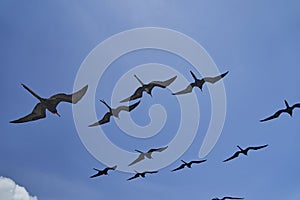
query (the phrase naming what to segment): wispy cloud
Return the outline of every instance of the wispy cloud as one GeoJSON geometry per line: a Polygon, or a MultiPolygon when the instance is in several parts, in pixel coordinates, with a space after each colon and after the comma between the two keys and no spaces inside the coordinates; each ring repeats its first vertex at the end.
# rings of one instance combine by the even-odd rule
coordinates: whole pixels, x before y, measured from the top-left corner
{"type": "Polygon", "coordinates": [[[2,177],[0,177],[0,199],[11,200],[37,200],[37,197],[33,197],[29,195],[29,194],[24,187],[18,185],[12,180],[8,178],[2,177]]]}

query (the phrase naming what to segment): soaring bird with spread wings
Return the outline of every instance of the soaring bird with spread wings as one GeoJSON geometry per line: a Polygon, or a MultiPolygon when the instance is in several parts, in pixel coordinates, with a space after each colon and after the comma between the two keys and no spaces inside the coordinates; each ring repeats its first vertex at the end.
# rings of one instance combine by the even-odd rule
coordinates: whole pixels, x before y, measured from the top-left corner
{"type": "Polygon", "coordinates": [[[118,167],[116,165],[112,167],[106,167],[105,169],[101,170],[94,168],[93,168],[96,172],[97,170],[97,173],[91,176],[90,177],[90,178],[94,178],[102,175],[108,175],[108,171],[110,170],[114,170],[118,167]]]}
{"type": "Polygon", "coordinates": [[[127,98],[120,101],[121,103],[123,102],[127,102],[133,100],[138,99],[142,97],[143,92],[145,92],[152,96],[152,91],[154,87],[166,88],[168,86],[178,77],[176,76],[175,76],[165,81],[153,81],[147,84],[144,84],[135,74],[134,76],[142,86],[136,89],[136,92],[135,90],[134,94],[127,98]]]}
{"type": "Polygon", "coordinates": [[[216,197],[211,200],[228,200],[226,199],[233,200],[240,200],[245,198],[231,197],[227,196],[222,198],[221,199],[216,197]]]}
{"type": "Polygon", "coordinates": [[[46,117],[46,109],[50,111],[50,112],[59,116],[60,118],[60,114],[57,111],[56,106],[61,102],[66,102],[76,104],[85,94],[88,88],[88,85],[87,85],[78,91],[72,94],[66,94],[62,93],[56,94],[52,96],[49,98],[43,98],[38,95],[32,90],[30,88],[23,84],[21,84],[24,88],[40,101],[40,102],[36,104],[36,105],[30,114],[26,115],[26,116],[16,120],[10,121],[10,123],[20,123],[32,121],[44,118],[46,117]]]}
{"type": "Polygon", "coordinates": [[[173,169],[172,172],[183,169],[186,167],[191,168],[192,164],[199,164],[203,162],[205,162],[208,160],[202,160],[192,161],[188,162],[188,163],[183,160],[180,160],[184,163],[182,164],[177,168],[173,169]]]}
{"type": "Polygon", "coordinates": [[[259,121],[262,122],[263,122],[277,118],[283,113],[288,113],[292,118],[293,114],[293,110],[296,108],[300,108],[300,103],[295,104],[292,106],[291,107],[285,99],[284,103],[285,101],[286,108],[284,109],[282,109],[278,111],[274,114],[273,115],[262,120],[259,121]]]}
{"type": "Polygon", "coordinates": [[[116,108],[111,108],[104,100],[100,100],[109,110],[103,117],[102,119],[97,122],[94,123],[88,126],[91,127],[101,125],[109,122],[110,121],[110,117],[113,116],[119,118],[119,114],[121,111],[125,111],[129,112],[133,110],[133,109],[137,107],[140,102],[140,101],[137,102],[129,106],[120,106],[116,108]]]}
{"type": "Polygon", "coordinates": [[[175,95],[179,95],[188,93],[192,92],[193,88],[196,87],[200,88],[201,92],[204,84],[205,83],[211,83],[211,84],[215,83],[220,80],[228,74],[228,71],[218,76],[214,77],[207,77],[200,79],[197,78],[195,74],[191,71],[190,72],[195,81],[191,83],[184,89],[178,92],[172,94],[175,95]]]}
{"type": "Polygon", "coordinates": [[[138,156],[139,157],[127,166],[131,166],[145,159],[145,157],[149,159],[152,159],[152,153],[155,152],[161,152],[168,148],[168,146],[164,147],[155,149],[151,149],[149,150],[145,153],[139,150],[134,150],[139,153],[141,154],[138,156]]]}
{"type": "Polygon", "coordinates": [[[140,173],[136,171],[135,170],[136,174],[135,175],[127,179],[127,180],[131,180],[139,177],[145,178],[146,173],[147,174],[151,174],[158,173],[158,171],[145,171],[141,173],[140,173]]]}
{"type": "Polygon", "coordinates": [[[258,150],[266,147],[269,145],[265,144],[267,145],[252,147],[248,147],[245,149],[243,149],[239,146],[237,146],[240,150],[234,153],[235,154],[222,162],[226,162],[228,161],[236,158],[241,154],[247,155],[249,150],[258,150]]]}

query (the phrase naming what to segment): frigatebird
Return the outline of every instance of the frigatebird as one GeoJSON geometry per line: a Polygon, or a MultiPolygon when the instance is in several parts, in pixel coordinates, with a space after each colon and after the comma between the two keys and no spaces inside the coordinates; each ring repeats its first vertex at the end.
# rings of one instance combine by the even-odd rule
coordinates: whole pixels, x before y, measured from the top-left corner
{"type": "Polygon", "coordinates": [[[180,160],[184,163],[182,164],[177,168],[172,170],[172,172],[175,171],[183,169],[186,167],[191,168],[192,164],[199,164],[208,160],[191,161],[189,162],[188,163],[183,160],[180,160]]]}
{"type": "Polygon", "coordinates": [[[113,116],[119,118],[119,114],[121,111],[125,111],[129,112],[135,108],[137,107],[140,102],[140,101],[137,102],[129,106],[120,106],[116,108],[111,108],[104,100],[100,100],[109,110],[103,117],[102,119],[97,122],[96,122],[93,124],[89,125],[89,127],[97,126],[103,124],[108,123],[110,121],[110,117],[113,116]]]}
{"type": "Polygon", "coordinates": [[[60,114],[57,111],[56,106],[61,102],[66,102],[76,104],[85,94],[88,88],[88,85],[87,85],[78,91],[72,94],[66,94],[62,93],[56,94],[52,96],[49,98],[43,98],[38,95],[34,92],[28,87],[24,84],[20,84],[35,97],[41,102],[37,103],[32,112],[24,117],[21,118],[16,120],[10,121],[10,123],[20,123],[37,120],[46,117],[46,109],[50,111],[50,112],[59,116],[60,118],[60,114]]]}
{"type": "Polygon", "coordinates": [[[236,146],[241,150],[239,151],[238,151],[235,153],[233,153],[235,154],[222,162],[226,162],[233,159],[238,157],[240,153],[241,154],[247,155],[249,150],[258,150],[264,148],[268,146],[268,144],[266,144],[266,145],[254,147],[247,147],[246,149],[242,149],[240,146],[236,146]]]}
{"type": "Polygon", "coordinates": [[[140,173],[136,171],[135,170],[136,174],[135,175],[127,179],[127,180],[131,180],[139,177],[145,178],[146,173],[147,174],[151,174],[158,173],[158,171],[145,171],[141,173],[140,173]]]}
{"type": "Polygon", "coordinates": [[[146,153],[139,150],[134,150],[137,152],[141,154],[138,156],[139,157],[127,166],[131,166],[143,160],[144,158],[145,160],[145,157],[149,159],[152,159],[152,153],[155,152],[161,152],[168,148],[168,146],[164,147],[163,147],[155,149],[151,149],[146,152],[146,153]]]}
{"type": "Polygon", "coordinates": [[[227,196],[222,198],[221,199],[216,197],[211,200],[224,200],[228,199],[235,200],[240,200],[245,198],[231,197],[227,196]]]}
{"type": "Polygon", "coordinates": [[[289,106],[288,102],[285,100],[284,100],[286,107],[285,109],[282,109],[278,111],[274,114],[273,115],[262,120],[259,121],[262,122],[263,122],[277,118],[283,113],[285,112],[289,114],[292,118],[293,113],[293,109],[298,108],[300,108],[300,103],[294,104],[293,106],[289,106]]]}
{"type": "Polygon", "coordinates": [[[175,95],[179,95],[188,93],[192,92],[193,88],[196,87],[200,88],[201,92],[203,87],[203,86],[205,82],[212,83],[212,84],[218,81],[227,75],[229,71],[226,72],[218,76],[214,77],[207,77],[200,79],[197,78],[195,74],[191,71],[190,72],[193,77],[195,81],[191,83],[184,89],[178,92],[174,93],[171,94],[175,95]]]}
{"type": "Polygon", "coordinates": [[[135,90],[134,94],[127,98],[120,101],[122,104],[122,102],[126,102],[140,98],[141,98],[144,91],[150,95],[151,97],[152,95],[152,93],[151,93],[154,87],[158,87],[165,88],[171,84],[177,77],[178,76],[175,76],[165,81],[153,81],[147,84],[144,84],[135,74],[134,76],[142,86],[136,89],[136,92],[135,90]]]}
{"type": "Polygon", "coordinates": [[[108,175],[108,171],[110,170],[114,170],[118,167],[116,165],[112,167],[106,167],[105,169],[101,170],[94,168],[93,168],[96,172],[97,170],[97,173],[91,176],[90,177],[90,178],[94,178],[102,175],[108,175]]]}

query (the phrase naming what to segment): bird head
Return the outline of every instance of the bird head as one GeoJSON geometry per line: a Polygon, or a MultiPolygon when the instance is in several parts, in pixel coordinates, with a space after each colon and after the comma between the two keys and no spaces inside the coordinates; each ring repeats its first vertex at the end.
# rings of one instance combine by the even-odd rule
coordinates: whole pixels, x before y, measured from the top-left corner
{"type": "Polygon", "coordinates": [[[50,111],[53,113],[51,114],[55,114],[60,117],[62,116],[56,111],[58,110],[50,111]]]}

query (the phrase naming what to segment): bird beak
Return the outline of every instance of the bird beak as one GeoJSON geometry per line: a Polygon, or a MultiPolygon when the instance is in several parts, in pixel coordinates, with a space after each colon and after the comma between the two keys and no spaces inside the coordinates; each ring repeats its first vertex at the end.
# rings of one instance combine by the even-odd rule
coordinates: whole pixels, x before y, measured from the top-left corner
{"type": "Polygon", "coordinates": [[[58,113],[54,113],[56,114],[60,117],[62,116],[58,113]]]}

